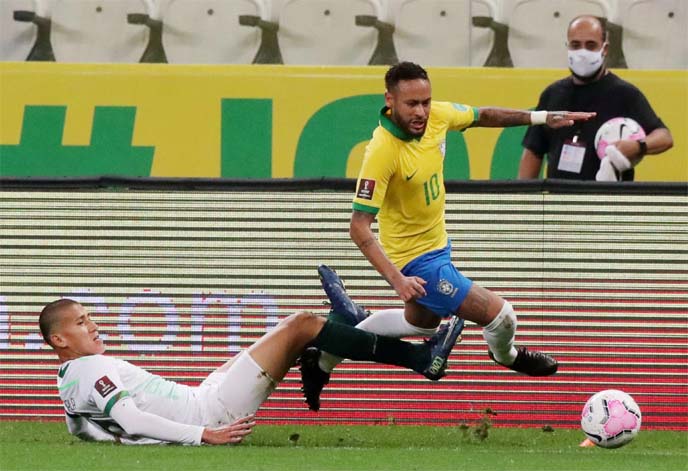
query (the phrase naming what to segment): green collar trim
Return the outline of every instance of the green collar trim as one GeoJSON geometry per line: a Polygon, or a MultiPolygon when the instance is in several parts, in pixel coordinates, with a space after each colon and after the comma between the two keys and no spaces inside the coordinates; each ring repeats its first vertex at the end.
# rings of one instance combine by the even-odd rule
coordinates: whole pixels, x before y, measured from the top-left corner
{"type": "Polygon", "coordinates": [[[390,108],[384,105],[380,112],[380,125],[397,138],[404,141],[409,141],[416,139],[418,141],[422,138],[412,136],[406,133],[393,122],[387,114],[390,108]]]}
{"type": "Polygon", "coordinates": [[[58,377],[61,378],[63,378],[64,377],[67,370],[70,365],[71,364],[67,363],[59,369],[58,373],[58,377]]]}

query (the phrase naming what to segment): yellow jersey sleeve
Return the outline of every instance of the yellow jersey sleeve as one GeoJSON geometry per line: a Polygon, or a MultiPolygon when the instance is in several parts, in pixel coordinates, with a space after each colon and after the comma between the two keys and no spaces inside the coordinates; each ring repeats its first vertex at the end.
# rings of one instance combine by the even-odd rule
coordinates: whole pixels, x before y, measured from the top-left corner
{"type": "Polygon", "coordinates": [[[356,187],[356,191],[353,203],[353,209],[373,214],[377,214],[382,206],[391,179],[397,169],[397,158],[398,148],[380,126],[373,132],[373,137],[366,148],[356,187]]]}
{"type": "Polygon", "coordinates": [[[479,112],[479,108],[463,104],[448,102],[433,102],[432,107],[433,112],[438,114],[440,118],[448,123],[448,130],[454,130],[461,131],[472,125],[478,120],[479,112]]]}

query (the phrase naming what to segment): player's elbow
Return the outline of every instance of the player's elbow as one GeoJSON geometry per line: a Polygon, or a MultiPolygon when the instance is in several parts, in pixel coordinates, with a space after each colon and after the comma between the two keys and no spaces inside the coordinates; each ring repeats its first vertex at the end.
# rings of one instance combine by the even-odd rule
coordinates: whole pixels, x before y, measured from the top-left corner
{"type": "Polygon", "coordinates": [[[350,226],[349,233],[350,239],[360,248],[363,240],[365,239],[365,229],[358,225],[351,224],[350,226]]]}
{"type": "Polygon", "coordinates": [[[353,220],[350,222],[349,229],[349,235],[350,239],[356,242],[356,240],[358,232],[357,228],[353,220]]]}
{"type": "Polygon", "coordinates": [[[673,137],[669,131],[667,129],[666,134],[665,147],[664,151],[671,149],[674,145],[673,137]]]}
{"type": "Polygon", "coordinates": [[[364,240],[371,231],[370,227],[374,216],[368,214],[360,211],[354,211],[351,218],[349,228],[349,235],[352,241],[359,247],[362,240],[364,240]]]}

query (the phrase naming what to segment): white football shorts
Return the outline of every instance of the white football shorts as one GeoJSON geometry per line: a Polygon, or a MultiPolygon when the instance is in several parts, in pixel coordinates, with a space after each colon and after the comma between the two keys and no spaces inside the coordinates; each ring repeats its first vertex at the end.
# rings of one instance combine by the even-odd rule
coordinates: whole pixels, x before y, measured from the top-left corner
{"type": "Polygon", "coordinates": [[[212,427],[229,424],[242,417],[255,413],[263,402],[267,399],[277,386],[276,382],[258,365],[248,352],[244,351],[239,355],[227,371],[213,372],[201,383],[200,388],[204,391],[207,414],[207,424],[212,427]]]}

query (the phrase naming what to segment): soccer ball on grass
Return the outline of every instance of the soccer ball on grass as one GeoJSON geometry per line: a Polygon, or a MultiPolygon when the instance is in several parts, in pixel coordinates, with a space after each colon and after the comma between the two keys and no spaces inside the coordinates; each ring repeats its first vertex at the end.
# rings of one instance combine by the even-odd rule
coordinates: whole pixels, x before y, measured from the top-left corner
{"type": "Polygon", "coordinates": [[[620,140],[639,140],[646,137],[645,131],[636,121],[628,117],[617,117],[609,120],[602,124],[595,135],[594,144],[597,155],[601,159],[605,157],[607,146],[615,143],[620,140]]]}
{"type": "Polygon", "coordinates": [[[610,389],[599,392],[589,398],[583,409],[581,417],[581,427],[588,438],[597,445],[604,448],[618,448],[628,443],[637,435],[641,425],[641,413],[639,407],[631,396],[623,391],[610,389]]]}

